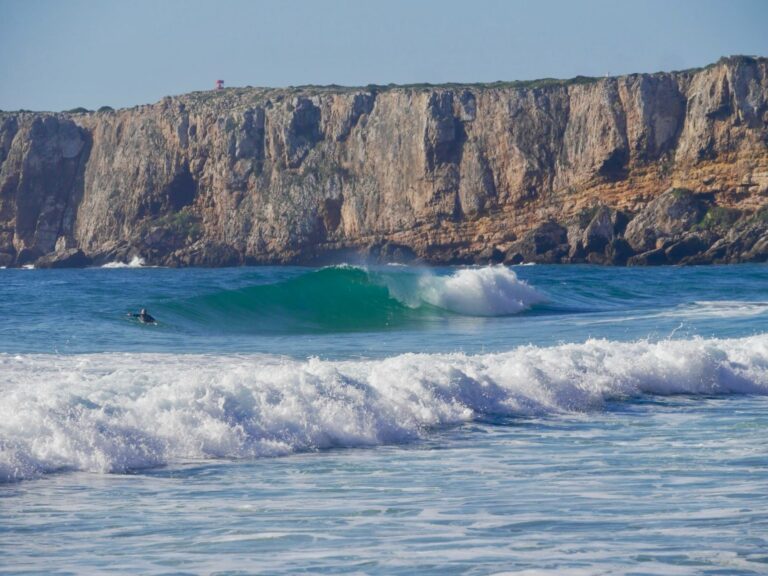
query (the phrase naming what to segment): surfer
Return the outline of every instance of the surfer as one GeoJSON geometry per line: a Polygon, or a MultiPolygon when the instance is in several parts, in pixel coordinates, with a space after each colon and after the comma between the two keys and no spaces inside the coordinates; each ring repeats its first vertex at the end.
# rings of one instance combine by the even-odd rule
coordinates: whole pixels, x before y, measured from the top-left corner
{"type": "Polygon", "coordinates": [[[147,324],[158,324],[155,318],[149,314],[145,308],[142,308],[139,313],[129,313],[128,316],[136,318],[142,323],[147,324]]]}

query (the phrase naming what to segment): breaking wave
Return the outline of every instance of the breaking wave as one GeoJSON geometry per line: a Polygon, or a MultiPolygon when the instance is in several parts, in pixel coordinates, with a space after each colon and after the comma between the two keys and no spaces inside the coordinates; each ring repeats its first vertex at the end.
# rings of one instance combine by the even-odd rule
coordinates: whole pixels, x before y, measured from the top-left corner
{"type": "Polygon", "coordinates": [[[31,355],[0,355],[0,370],[3,374],[0,409],[0,482],[11,482],[57,471],[123,472],[202,458],[253,458],[324,449],[410,442],[429,434],[436,427],[455,425],[484,416],[524,417],[600,410],[605,402],[650,394],[768,394],[768,334],[738,339],[701,339],[627,343],[603,340],[549,347],[524,346],[504,353],[481,355],[447,354],[406,354],[380,360],[328,361],[313,359],[303,361],[265,355],[224,356],[156,354],[104,354],[69,356],[31,355]]]}
{"type": "Polygon", "coordinates": [[[254,285],[235,290],[224,290],[171,303],[168,307],[181,323],[188,322],[213,330],[291,333],[318,331],[373,330],[402,325],[442,315],[497,316],[516,314],[544,301],[544,296],[533,287],[518,279],[514,271],[501,266],[460,270],[449,276],[436,275],[426,271],[372,270],[348,266],[338,266],[321,269],[275,283],[254,285]]]}

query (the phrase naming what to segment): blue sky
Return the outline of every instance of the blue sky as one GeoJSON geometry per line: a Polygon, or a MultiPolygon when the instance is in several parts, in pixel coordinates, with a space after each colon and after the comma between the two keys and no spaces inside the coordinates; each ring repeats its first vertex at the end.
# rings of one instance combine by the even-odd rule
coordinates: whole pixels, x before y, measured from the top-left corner
{"type": "Polygon", "coordinates": [[[106,105],[121,107],[154,102],[166,95],[211,88],[219,77],[229,86],[284,86],[306,84],[334,84],[353,85],[425,82],[472,82],[645,72],[702,66],[730,54],[768,55],[768,0],[439,0],[143,0],[0,0],[0,109],[60,110],[81,106],[93,109],[106,105]]]}

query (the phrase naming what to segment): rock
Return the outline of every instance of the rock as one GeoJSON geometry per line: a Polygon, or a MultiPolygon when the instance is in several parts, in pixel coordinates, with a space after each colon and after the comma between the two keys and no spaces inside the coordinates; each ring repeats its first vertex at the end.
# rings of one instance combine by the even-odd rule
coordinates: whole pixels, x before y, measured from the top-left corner
{"type": "Polygon", "coordinates": [[[478,254],[475,259],[475,263],[480,265],[493,264],[498,264],[504,261],[505,255],[499,248],[490,246],[487,247],[478,254]]]}
{"type": "Polygon", "coordinates": [[[604,255],[607,247],[617,236],[624,232],[627,225],[628,219],[625,214],[621,212],[601,204],[596,211],[593,217],[588,224],[581,235],[580,243],[585,253],[590,254],[604,255]]]}
{"type": "MultiPolygon", "coordinates": [[[[571,263],[580,263],[585,261],[587,254],[585,249],[580,238],[578,238],[569,244],[568,261],[571,263]]],[[[569,229],[568,235],[569,239],[573,237],[569,229]]]]}
{"type": "MultiPolygon", "coordinates": [[[[364,92],[353,94],[351,103],[345,102],[339,105],[335,120],[330,131],[334,140],[340,142],[346,140],[353,129],[364,115],[370,114],[373,109],[375,101],[375,94],[364,92]]],[[[330,115],[334,116],[333,111],[330,115]]]]}
{"type": "Polygon", "coordinates": [[[613,216],[615,212],[602,205],[598,210],[594,217],[583,233],[582,241],[584,248],[587,253],[603,253],[606,247],[614,237],[614,232],[615,224],[613,220],[613,216]]]}
{"type": "Polygon", "coordinates": [[[542,254],[562,248],[567,242],[567,230],[557,222],[549,221],[541,225],[532,232],[525,240],[530,241],[536,254],[542,254]]]}
{"type": "Polygon", "coordinates": [[[507,265],[519,265],[525,263],[525,259],[521,253],[514,251],[508,251],[505,255],[503,263],[507,265]]]}
{"type": "Polygon", "coordinates": [[[630,257],[627,261],[627,266],[653,266],[667,264],[668,262],[664,248],[658,248],[630,257]]]}
{"type": "Polygon", "coordinates": [[[590,264],[599,265],[603,265],[611,263],[608,257],[605,253],[591,252],[586,256],[586,262],[590,264]]]}
{"type": "Polygon", "coordinates": [[[90,139],[88,133],[65,114],[57,115],[42,113],[22,117],[11,123],[3,120],[0,113],[0,215],[0,251],[7,252],[18,251],[17,261],[20,265],[31,263],[42,255],[53,251],[59,238],[73,233],[76,216],[76,204],[82,196],[85,165],[90,149],[90,139]],[[8,133],[12,128],[12,138],[7,143],[8,133]]]}
{"type": "Polygon", "coordinates": [[[549,221],[525,234],[508,249],[504,259],[505,263],[516,264],[522,262],[555,263],[560,262],[562,258],[568,254],[569,248],[567,241],[567,230],[557,222],[549,221]]]}
{"type": "Polygon", "coordinates": [[[225,244],[209,242],[200,242],[186,249],[180,250],[175,252],[163,262],[169,266],[188,267],[192,266],[197,267],[210,267],[237,266],[243,263],[242,255],[234,248],[225,244]]]}
{"type": "Polygon", "coordinates": [[[682,189],[671,189],[652,201],[636,216],[627,225],[624,237],[636,253],[656,249],[658,241],[679,235],[689,230],[702,219],[706,211],[704,203],[693,195],[690,191],[682,189]]]}
{"type": "Polygon", "coordinates": [[[16,265],[21,266],[32,264],[43,256],[42,252],[37,248],[27,248],[25,247],[18,252],[16,259],[16,265]]]}
{"type": "Polygon", "coordinates": [[[459,119],[463,122],[470,122],[476,119],[477,110],[476,97],[468,90],[464,90],[459,97],[460,105],[459,119]]]}
{"type": "Polygon", "coordinates": [[[686,264],[704,264],[723,263],[728,249],[728,242],[724,239],[720,239],[713,243],[705,252],[687,259],[686,264]]]}
{"type": "Polygon", "coordinates": [[[397,243],[386,242],[381,244],[374,244],[368,247],[364,252],[364,256],[367,261],[371,261],[379,263],[390,263],[405,264],[413,262],[417,257],[411,248],[397,243]]]}
{"type": "Polygon", "coordinates": [[[664,250],[667,261],[672,264],[681,263],[687,259],[691,259],[705,251],[709,245],[702,236],[696,235],[692,235],[672,244],[664,250]]]}
{"type": "Polygon", "coordinates": [[[0,267],[8,267],[13,265],[15,261],[15,255],[7,253],[0,253],[0,267]]]}
{"type": "Polygon", "coordinates": [[[279,137],[282,141],[285,162],[289,168],[298,168],[311,150],[323,137],[320,127],[321,115],[321,110],[311,98],[301,97],[296,97],[292,101],[282,127],[279,137]]]}
{"type": "Polygon", "coordinates": [[[81,268],[90,265],[92,261],[81,249],[73,248],[58,252],[50,253],[41,257],[35,261],[35,267],[43,269],[46,268],[54,269],[65,268],[81,268]]]}
{"type": "Polygon", "coordinates": [[[622,238],[614,238],[610,243],[606,249],[606,262],[615,265],[626,265],[628,260],[634,253],[628,242],[622,238]]]}
{"type": "Polygon", "coordinates": [[[768,231],[763,221],[758,218],[746,217],[732,225],[725,237],[721,238],[713,234],[706,236],[703,241],[702,252],[684,260],[684,264],[720,264],[744,262],[762,262],[767,259],[765,251],[768,244],[768,231]]]}
{"type": "Polygon", "coordinates": [[[593,215],[591,211],[583,211],[567,223],[567,237],[569,244],[568,260],[571,262],[583,262],[587,254],[584,247],[583,238],[585,229],[591,222],[593,215]]]}
{"type": "Polygon", "coordinates": [[[610,263],[611,261],[606,252],[610,243],[624,232],[628,220],[625,214],[600,203],[594,208],[582,211],[578,216],[570,221],[567,229],[568,233],[569,247],[568,262],[610,263]]]}
{"type": "Polygon", "coordinates": [[[744,223],[734,225],[725,238],[729,243],[726,252],[725,259],[729,262],[758,262],[765,261],[765,250],[768,243],[768,231],[765,224],[762,220],[747,219],[744,223]]]}
{"type": "Polygon", "coordinates": [[[762,237],[758,239],[750,249],[743,257],[743,261],[750,262],[765,262],[768,258],[768,234],[764,233],[762,237]]]}

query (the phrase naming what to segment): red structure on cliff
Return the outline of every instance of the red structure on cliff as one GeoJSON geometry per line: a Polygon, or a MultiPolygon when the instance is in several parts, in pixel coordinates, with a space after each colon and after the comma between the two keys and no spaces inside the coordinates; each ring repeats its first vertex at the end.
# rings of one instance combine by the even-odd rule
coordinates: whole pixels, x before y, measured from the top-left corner
{"type": "Polygon", "coordinates": [[[224,80],[217,80],[216,83],[216,89],[219,90],[223,89],[224,80]]]}

